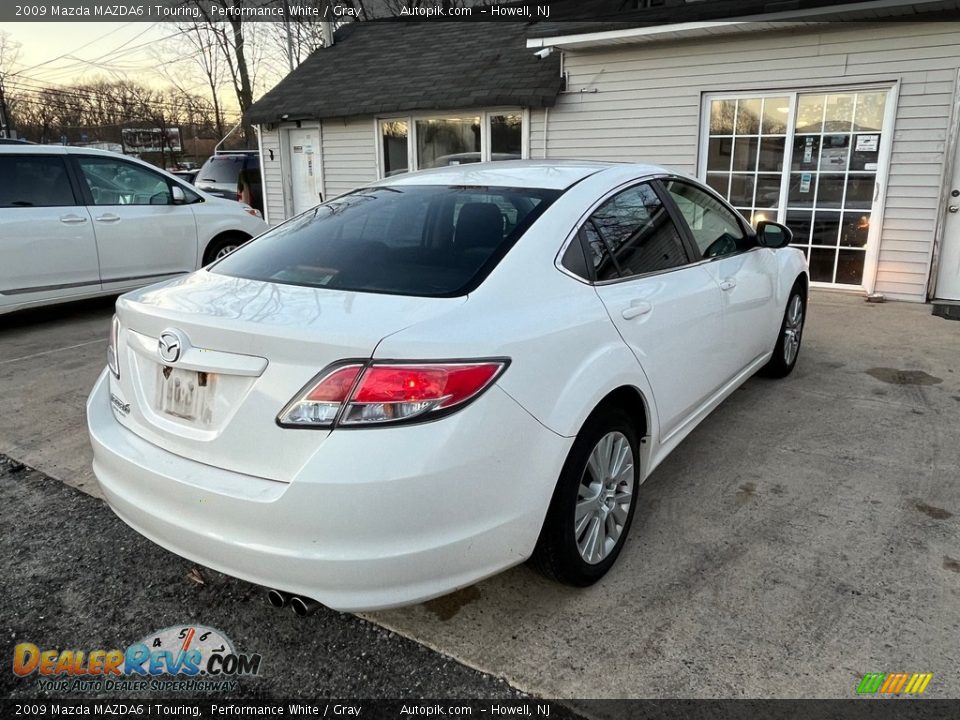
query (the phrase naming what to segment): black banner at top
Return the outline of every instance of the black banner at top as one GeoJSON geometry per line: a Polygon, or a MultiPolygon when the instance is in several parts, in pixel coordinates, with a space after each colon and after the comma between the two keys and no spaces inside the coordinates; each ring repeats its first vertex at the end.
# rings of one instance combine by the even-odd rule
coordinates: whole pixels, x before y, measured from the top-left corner
{"type": "Polygon", "coordinates": [[[914,0],[898,9],[881,0],[794,0],[786,4],[781,0],[711,0],[707,2],[686,2],[682,0],[543,0],[539,2],[486,0],[129,0],[118,2],[104,2],[97,0],[26,0],[19,2],[4,1],[0,6],[0,22],[148,22],[152,23],[204,21],[225,22],[330,22],[336,24],[354,21],[498,21],[536,23],[559,22],[621,22],[632,26],[739,19],[762,19],[774,22],[804,17],[814,21],[873,21],[907,19],[947,19],[959,16],[960,3],[941,0],[914,0]]]}

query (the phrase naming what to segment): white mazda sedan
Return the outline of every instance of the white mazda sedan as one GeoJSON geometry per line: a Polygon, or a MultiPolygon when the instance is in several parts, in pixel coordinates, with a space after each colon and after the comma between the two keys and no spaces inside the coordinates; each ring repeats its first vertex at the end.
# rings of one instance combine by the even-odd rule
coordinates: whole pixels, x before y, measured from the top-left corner
{"type": "Polygon", "coordinates": [[[105,369],[87,402],[96,476],[112,509],[135,530],[178,555],[269,588],[272,601],[305,615],[320,604],[343,610],[366,610],[415,603],[465,586],[526,560],[558,581],[583,587],[600,579],[615,563],[630,529],[639,485],[704,417],[755,372],[785,377],[798,360],[809,281],[802,252],[788,247],[790,230],[771,222],[752,228],[724,200],[692,178],[655,166],[587,162],[509,161],[448,167],[389,178],[302,213],[213,264],[184,277],[124,295],[118,300],[105,369]]]}

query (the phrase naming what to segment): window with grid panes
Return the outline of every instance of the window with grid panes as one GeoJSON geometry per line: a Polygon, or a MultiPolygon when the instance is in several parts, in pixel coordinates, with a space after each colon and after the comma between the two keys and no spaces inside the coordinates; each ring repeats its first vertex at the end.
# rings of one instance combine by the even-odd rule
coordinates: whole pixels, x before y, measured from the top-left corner
{"type": "Polygon", "coordinates": [[[794,244],[806,253],[813,282],[860,286],[862,282],[880,159],[880,149],[888,90],[795,93],[711,99],[707,124],[708,133],[704,173],[707,183],[731,202],[751,223],[779,219],[794,231],[794,244]]]}

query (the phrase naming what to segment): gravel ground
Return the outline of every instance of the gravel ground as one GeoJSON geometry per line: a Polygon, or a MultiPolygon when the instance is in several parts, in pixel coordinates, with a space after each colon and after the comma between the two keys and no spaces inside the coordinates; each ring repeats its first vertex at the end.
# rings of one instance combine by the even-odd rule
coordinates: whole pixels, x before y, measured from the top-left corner
{"type": "MultiPolygon", "coordinates": [[[[201,585],[189,577],[196,566],[156,546],[127,528],[103,503],[0,454],[0,554],[3,564],[0,604],[3,632],[0,698],[42,698],[35,675],[20,679],[10,672],[14,645],[26,641],[45,648],[124,648],[155,630],[178,624],[201,624],[223,630],[239,651],[263,655],[260,677],[241,680],[230,698],[437,698],[520,699],[527,697],[498,678],[471,669],[443,655],[355,616],[323,609],[305,620],[268,606],[261,588],[203,568],[201,585]]],[[[56,697],[90,698],[90,694],[57,693],[56,697]]]]}

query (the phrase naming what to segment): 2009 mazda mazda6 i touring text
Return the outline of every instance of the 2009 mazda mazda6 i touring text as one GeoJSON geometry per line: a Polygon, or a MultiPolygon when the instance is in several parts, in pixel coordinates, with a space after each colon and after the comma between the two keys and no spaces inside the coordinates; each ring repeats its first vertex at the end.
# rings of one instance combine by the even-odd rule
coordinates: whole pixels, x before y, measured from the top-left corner
{"type": "Polygon", "coordinates": [[[317,602],[345,611],[415,603],[456,589],[526,560],[561,582],[583,586],[597,581],[613,566],[630,528],[638,486],[695,425],[754,372],[786,376],[797,362],[809,285],[804,258],[782,225],[761,222],[755,231],[713,191],[692,179],[654,166],[574,162],[507,161],[450,167],[389,178],[302,213],[198,272],[120,297],[104,369],[87,403],[95,472],[110,506],[135,530],[185,558],[276,590],[271,597],[304,612],[317,602]]]}

